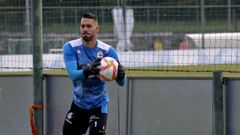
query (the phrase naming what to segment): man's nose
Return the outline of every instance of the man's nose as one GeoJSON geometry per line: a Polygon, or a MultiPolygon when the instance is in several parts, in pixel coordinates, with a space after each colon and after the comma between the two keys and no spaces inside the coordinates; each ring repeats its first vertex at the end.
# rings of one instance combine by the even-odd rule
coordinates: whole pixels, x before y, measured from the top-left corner
{"type": "Polygon", "coordinates": [[[88,29],[89,28],[85,26],[81,28],[84,30],[82,31],[87,31],[88,29]]]}

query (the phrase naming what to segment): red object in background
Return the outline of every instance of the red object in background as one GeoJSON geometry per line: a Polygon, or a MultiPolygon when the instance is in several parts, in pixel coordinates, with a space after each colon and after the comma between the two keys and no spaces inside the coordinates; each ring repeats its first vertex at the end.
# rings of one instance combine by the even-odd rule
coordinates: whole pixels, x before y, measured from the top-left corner
{"type": "Polygon", "coordinates": [[[34,112],[33,111],[37,109],[43,109],[43,105],[33,105],[29,108],[30,116],[30,123],[32,134],[33,135],[37,135],[37,131],[34,123],[34,112]]]}
{"type": "Polygon", "coordinates": [[[189,46],[186,40],[184,40],[180,43],[179,48],[181,50],[188,50],[189,48],[189,46]]]}

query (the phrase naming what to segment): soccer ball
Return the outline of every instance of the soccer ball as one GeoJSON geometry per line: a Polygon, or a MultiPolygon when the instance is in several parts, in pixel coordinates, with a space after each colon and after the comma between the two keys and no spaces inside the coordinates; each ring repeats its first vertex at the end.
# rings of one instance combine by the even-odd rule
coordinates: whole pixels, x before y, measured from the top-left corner
{"type": "Polygon", "coordinates": [[[98,77],[102,80],[107,81],[111,81],[116,79],[117,75],[118,67],[118,63],[114,58],[110,57],[105,57],[99,62],[101,63],[99,67],[100,70],[99,73],[98,77]]]}

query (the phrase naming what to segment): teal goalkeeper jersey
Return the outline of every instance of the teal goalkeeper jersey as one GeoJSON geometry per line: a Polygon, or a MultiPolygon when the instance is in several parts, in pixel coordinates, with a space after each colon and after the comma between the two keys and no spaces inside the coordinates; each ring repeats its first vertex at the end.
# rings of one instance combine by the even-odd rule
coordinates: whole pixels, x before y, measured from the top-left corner
{"type": "MultiPolygon", "coordinates": [[[[96,108],[101,106],[102,110],[101,109],[102,113],[107,113],[108,109],[108,104],[109,100],[106,83],[98,78],[97,76],[91,76],[87,78],[83,75],[83,71],[81,65],[93,62],[99,57],[112,57],[116,59],[119,63],[119,59],[117,54],[114,48],[111,46],[99,40],[97,40],[97,45],[93,48],[89,48],[84,45],[81,38],[74,40],[72,40],[64,44],[63,51],[65,66],[69,76],[71,78],[73,86],[73,102],[78,106],[84,109],[88,110],[96,108]]],[[[125,82],[125,78],[122,80],[116,80],[117,84],[121,86],[123,86],[125,82]]]]}

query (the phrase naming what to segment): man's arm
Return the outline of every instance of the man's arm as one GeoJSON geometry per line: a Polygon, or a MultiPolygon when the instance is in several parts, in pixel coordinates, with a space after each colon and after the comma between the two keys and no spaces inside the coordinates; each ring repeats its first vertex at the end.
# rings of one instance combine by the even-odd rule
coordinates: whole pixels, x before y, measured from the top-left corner
{"type": "Polygon", "coordinates": [[[77,59],[74,52],[72,47],[71,47],[70,43],[66,43],[64,46],[63,51],[64,61],[66,69],[66,70],[68,73],[68,74],[72,81],[81,80],[85,79],[85,76],[83,74],[83,70],[78,70],[77,59]]]}
{"type": "Polygon", "coordinates": [[[68,43],[69,44],[65,44],[64,47],[63,51],[64,53],[64,60],[67,72],[68,72],[69,76],[73,81],[86,79],[91,75],[97,75],[99,73],[99,69],[98,67],[100,64],[101,59],[100,58],[95,60],[94,62],[85,64],[82,65],[81,69],[78,69],[78,65],[76,56],[74,51],[70,44],[68,43]]]}

